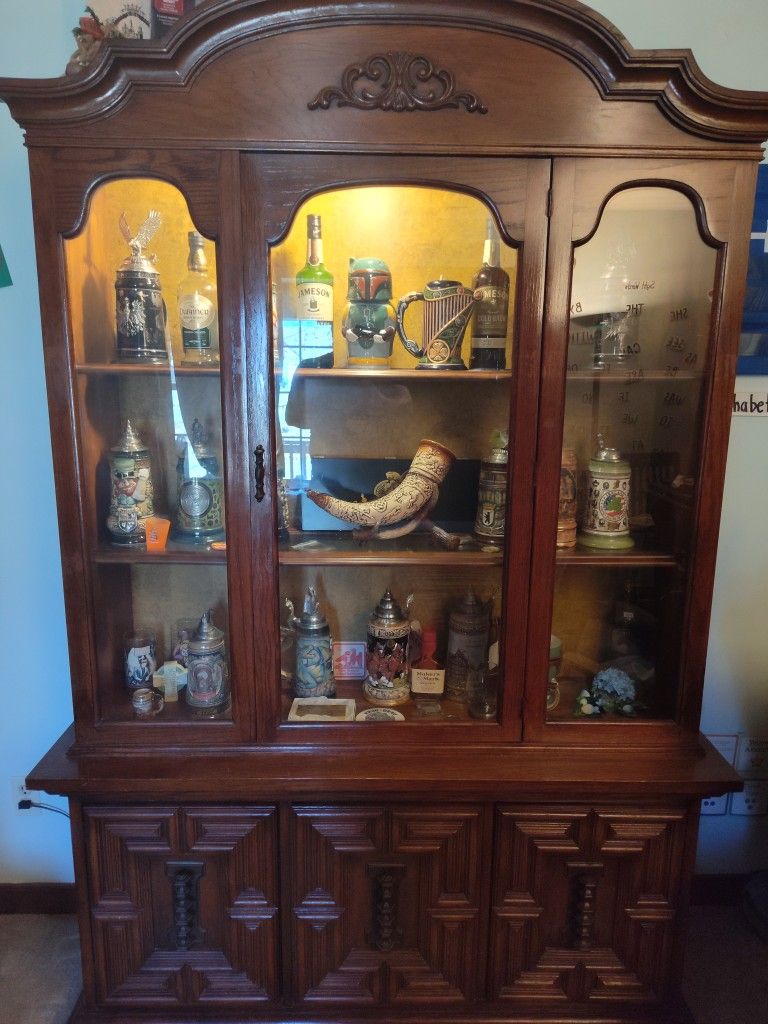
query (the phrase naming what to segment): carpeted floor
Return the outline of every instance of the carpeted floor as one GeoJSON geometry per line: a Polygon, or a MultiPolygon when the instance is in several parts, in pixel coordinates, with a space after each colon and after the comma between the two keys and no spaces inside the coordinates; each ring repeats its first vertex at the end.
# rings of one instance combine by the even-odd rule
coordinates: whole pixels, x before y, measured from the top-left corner
{"type": "MultiPolygon", "coordinates": [[[[685,996],[698,1024],[765,1024],[768,1020],[768,947],[749,928],[738,910],[728,907],[695,907],[692,913],[686,962],[685,996]]],[[[61,916],[13,915],[0,917],[0,1024],[65,1024],[80,988],[79,951],[75,918],[61,916]]]]}

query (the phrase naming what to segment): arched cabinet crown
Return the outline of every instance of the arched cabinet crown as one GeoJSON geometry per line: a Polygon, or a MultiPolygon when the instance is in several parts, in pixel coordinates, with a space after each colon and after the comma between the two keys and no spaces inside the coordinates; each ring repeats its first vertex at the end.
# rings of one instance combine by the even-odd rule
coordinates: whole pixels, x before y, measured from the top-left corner
{"type": "Polygon", "coordinates": [[[204,5],[163,43],[124,42],[107,49],[83,75],[56,84],[6,80],[0,90],[32,144],[58,139],[64,144],[125,145],[137,140],[171,146],[317,148],[379,151],[405,144],[412,150],[534,152],[540,149],[586,154],[598,148],[624,153],[645,153],[657,149],[716,153],[724,147],[754,157],[764,136],[768,104],[751,94],[719,88],[703,75],[689,51],[635,51],[610,23],[573,0],[485,0],[471,5],[413,0],[395,3],[378,0],[280,4],[266,0],[222,0],[204,5]],[[161,109],[149,94],[165,94],[161,109]]]}

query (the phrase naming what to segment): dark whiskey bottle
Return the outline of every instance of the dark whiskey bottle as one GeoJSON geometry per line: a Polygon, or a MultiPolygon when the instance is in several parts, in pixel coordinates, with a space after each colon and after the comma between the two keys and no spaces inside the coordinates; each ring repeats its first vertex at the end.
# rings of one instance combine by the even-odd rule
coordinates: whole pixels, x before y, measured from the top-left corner
{"type": "Polygon", "coordinates": [[[481,369],[500,370],[506,367],[506,342],[509,296],[509,276],[500,266],[500,242],[494,223],[489,218],[483,255],[483,264],[473,280],[476,297],[473,313],[472,324],[470,370],[481,369]]]}

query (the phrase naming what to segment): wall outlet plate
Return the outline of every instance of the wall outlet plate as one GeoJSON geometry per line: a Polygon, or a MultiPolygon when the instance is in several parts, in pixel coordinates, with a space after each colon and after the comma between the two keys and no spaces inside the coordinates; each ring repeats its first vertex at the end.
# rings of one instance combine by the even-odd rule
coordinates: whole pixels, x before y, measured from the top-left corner
{"type": "Polygon", "coordinates": [[[31,790],[26,786],[24,777],[14,777],[10,779],[11,793],[15,808],[20,800],[29,799],[34,799],[38,791],[31,790]]]}
{"type": "Polygon", "coordinates": [[[706,798],[701,802],[701,815],[726,815],[728,810],[728,794],[719,796],[706,798]]]}
{"type": "Polygon", "coordinates": [[[730,799],[730,815],[745,816],[758,816],[768,814],[768,781],[760,780],[746,780],[743,791],[732,793],[730,799]]]}

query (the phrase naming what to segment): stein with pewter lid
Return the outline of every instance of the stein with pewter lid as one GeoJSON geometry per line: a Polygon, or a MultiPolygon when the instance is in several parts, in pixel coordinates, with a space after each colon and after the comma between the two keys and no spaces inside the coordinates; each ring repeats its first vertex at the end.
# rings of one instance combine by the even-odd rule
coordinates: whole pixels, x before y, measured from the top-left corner
{"type": "Polygon", "coordinates": [[[212,622],[212,610],[207,610],[201,618],[196,633],[189,639],[187,651],[187,666],[188,678],[185,696],[187,704],[194,708],[205,709],[219,708],[227,703],[229,699],[228,671],[225,656],[225,633],[212,622]]]}
{"type": "Polygon", "coordinates": [[[461,601],[456,604],[450,613],[449,620],[448,648],[446,664],[446,697],[466,704],[469,700],[470,683],[475,673],[484,671],[486,667],[490,623],[489,618],[489,605],[479,600],[471,586],[461,601]]]}
{"type": "Polygon", "coordinates": [[[321,612],[314,587],[309,586],[305,594],[303,612],[300,618],[295,615],[293,602],[286,598],[285,603],[289,611],[288,623],[295,632],[296,668],[293,683],[294,690],[297,697],[335,697],[335,682],[333,670],[332,643],[329,624],[321,612]]]}
{"type": "Polygon", "coordinates": [[[405,613],[388,587],[369,619],[367,634],[366,666],[367,672],[363,687],[365,697],[372,703],[387,706],[393,706],[407,702],[410,698],[410,689],[408,675],[408,644],[411,626],[407,613],[413,600],[413,593],[407,597],[405,613]]]}
{"type": "Polygon", "coordinates": [[[196,418],[187,436],[178,437],[177,483],[178,491],[174,531],[180,541],[204,542],[222,537],[224,528],[223,485],[218,459],[209,444],[209,434],[196,418]]]}
{"type": "Polygon", "coordinates": [[[588,464],[588,490],[584,523],[579,539],[580,543],[592,547],[616,550],[632,548],[635,544],[629,534],[629,504],[631,469],[629,462],[622,458],[618,450],[605,445],[602,434],[597,434],[598,448],[588,464]]]}
{"type": "Polygon", "coordinates": [[[109,452],[110,478],[111,485],[109,513],[106,522],[111,542],[115,544],[126,545],[142,544],[146,542],[146,519],[154,514],[154,500],[150,453],[146,446],[128,419],[121,437],[109,452]]]}
{"type": "Polygon", "coordinates": [[[166,329],[166,307],[162,295],[159,274],[154,265],[155,256],[146,256],[144,250],[162,223],[160,213],[152,209],[134,236],[123,213],[119,219],[120,230],[129,247],[130,253],[117,270],[115,283],[116,301],[116,341],[118,361],[149,363],[162,363],[168,360],[166,329]]]}

